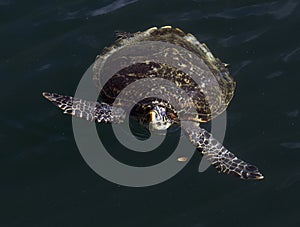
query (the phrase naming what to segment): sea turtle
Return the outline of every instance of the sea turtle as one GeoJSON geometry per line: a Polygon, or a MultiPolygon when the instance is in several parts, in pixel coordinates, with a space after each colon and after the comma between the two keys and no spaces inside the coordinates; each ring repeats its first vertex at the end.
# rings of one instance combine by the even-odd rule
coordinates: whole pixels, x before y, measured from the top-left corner
{"type": "Polygon", "coordinates": [[[223,145],[213,138],[211,134],[199,126],[200,123],[209,121],[223,112],[227,107],[233,96],[235,88],[235,83],[227,68],[227,64],[222,63],[219,59],[214,57],[206,45],[200,42],[191,34],[187,34],[179,29],[168,26],[158,28],[154,27],[142,32],[131,33],[117,33],[117,39],[113,45],[104,49],[101,55],[97,56],[93,69],[93,79],[100,91],[99,102],[92,102],[54,93],[43,92],[43,96],[64,111],[64,113],[100,123],[122,123],[129,113],[127,109],[133,102],[130,97],[141,98],[146,97],[136,104],[131,114],[144,124],[148,124],[151,130],[165,130],[173,124],[179,124],[184,121],[193,122],[184,127],[184,131],[191,142],[218,171],[234,175],[242,179],[263,179],[263,175],[259,172],[258,168],[243,161],[227,150],[223,145]],[[121,53],[110,60],[120,59],[129,59],[130,55],[122,55],[122,50],[133,45],[137,46],[137,51],[157,49],[156,43],[169,45],[156,52],[168,59],[171,64],[156,59],[157,55],[153,54],[153,60],[146,60],[141,57],[143,51],[135,56],[135,61],[119,70],[103,85],[102,78],[104,74],[103,63],[110,57],[116,53],[121,53]],[[122,90],[134,82],[149,78],[155,82],[140,86],[144,92],[153,92],[151,97],[142,95],[141,90],[127,90],[127,99],[117,97],[122,90]],[[163,83],[158,79],[163,79],[173,83],[175,88],[163,83]],[[190,99],[182,99],[180,92],[186,93],[190,99]],[[173,104],[175,100],[179,112],[173,104]],[[153,97],[155,93],[160,97],[153,97]],[[165,94],[162,99],[159,95],[165,94]],[[194,74],[193,78],[190,74],[194,74]]]}

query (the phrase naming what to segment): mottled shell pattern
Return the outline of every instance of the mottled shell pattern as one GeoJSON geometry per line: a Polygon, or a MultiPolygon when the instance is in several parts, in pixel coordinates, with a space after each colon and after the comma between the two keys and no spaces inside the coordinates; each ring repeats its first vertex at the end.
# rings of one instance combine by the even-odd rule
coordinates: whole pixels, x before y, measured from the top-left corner
{"type": "MultiPolygon", "coordinates": [[[[119,34],[117,39],[113,45],[104,49],[103,53],[97,57],[96,61],[93,68],[94,73],[93,78],[100,91],[101,101],[112,104],[123,89],[132,83],[144,78],[159,78],[169,80],[186,93],[194,103],[179,101],[182,109],[189,110],[189,106],[193,104],[196,108],[197,114],[200,122],[205,122],[210,120],[223,112],[227,107],[234,94],[235,87],[235,83],[224,63],[214,56],[205,44],[201,43],[191,34],[186,34],[182,30],[169,26],[165,26],[160,28],[153,27],[143,32],[137,32],[133,34],[125,33],[119,34]],[[122,53],[123,50],[134,45],[148,45],[147,49],[156,48],[157,43],[171,44],[170,48],[165,48],[159,51],[174,63],[173,65],[146,60],[137,61],[132,64],[118,70],[109,80],[104,83],[102,79],[106,73],[102,70],[110,57],[119,58],[123,61],[128,59],[132,56],[122,53]],[[194,77],[190,77],[193,73],[194,77]]],[[[178,94],[171,94],[166,98],[170,100],[157,100],[163,102],[171,110],[176,113],[175,107],[170,104],[171,99],[178,99],[178,94]]],[[[118,105],[125,106],[131,102],[130,98],[118,100],[118,105]]],[[[136,97],[141,93],[136,91],[129,91],[128,97],[136,97]]],[[[168,88],[161,86],[156,89],[158,94],[163,92],[168,88]]],[[[113,62],[108,68],[110,69],[114,68],[116,64],[113,62]]],[[[144,91],[151,88],[140,85],[144,91]]]]}

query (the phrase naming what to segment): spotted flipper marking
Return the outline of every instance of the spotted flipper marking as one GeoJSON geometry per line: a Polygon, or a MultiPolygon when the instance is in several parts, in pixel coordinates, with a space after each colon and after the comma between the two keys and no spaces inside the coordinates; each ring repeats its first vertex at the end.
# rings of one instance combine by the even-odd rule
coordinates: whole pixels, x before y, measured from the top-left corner
{"type": "Polygon", "coordinates": [[[105,103],[87,101],[71,97],[72,96],[66,96],[54,93],[42,92],[43,96],[50,101],[55,105],[64,111],[65,114],[68,114],[91,121],[96,121],[99,123],[122,123],[125,118],[125,111],[121,107],[117,107],[111,106],[105,103]]]}
{"type": "Polygon", "coordinates": [[[236,176],[242,179],[249,179],[256,180],[265,178],[261,174],[256,166],[249,164],[235,156],[234,154],[229,151],[220,143],[212,137],[212,135],[205,130],[199,127],[194,126],[194,127],[190,126],[185,128],[185,130],[190,140],[193,145],[200,149],[205,158],[220,172],[223,172],[232,175],[236,176]]]}

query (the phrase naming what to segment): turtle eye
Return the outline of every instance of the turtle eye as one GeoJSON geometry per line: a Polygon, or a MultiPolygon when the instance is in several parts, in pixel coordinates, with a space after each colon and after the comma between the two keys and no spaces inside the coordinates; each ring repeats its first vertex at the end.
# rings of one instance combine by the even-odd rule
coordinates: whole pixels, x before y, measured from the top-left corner
{"type": "Polygon", "coordinates": [[[155,112],[155,118],[158,120],[162,120],[162,116],[161,113],[157,112],[155,112]]]}

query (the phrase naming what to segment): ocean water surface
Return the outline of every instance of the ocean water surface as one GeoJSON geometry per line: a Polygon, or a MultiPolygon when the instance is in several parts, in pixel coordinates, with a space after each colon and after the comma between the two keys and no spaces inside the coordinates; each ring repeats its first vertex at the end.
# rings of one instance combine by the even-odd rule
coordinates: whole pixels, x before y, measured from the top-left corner
{"type": "MultiPolygon", "coordinates": [[[[300,60],[300,4],[297,0],[231,1],[209,0],[167,1],[125,0],[107,1],[35,1],[0,0],[0,84],[1,88],[0,137],[1,211],[0,226],[156,226],[204,227],[217,226],[299,226],[300,156],[299,88],[300,82],[299,66],[300,60]],[[237,83],[235,95],[227,111],[227,125],[224,145],[238,156],[258,166],[265,176],[263,181],[244,181],[219,173],[212,167],[200,174],[198,168],[201,157],[197,152],[186,167],[170,180],[150,187],[138,188],[126,187],[112,183],[100,177],[85,163],[78,150],[73,135],[71,117],[64,115],[42,97],[41,92],[50,91],[72,95],[84,73],[104,47],[110,45],[115,38],[115,31],[137,32],[155,26],[172,25],[195,35],[201,42],[205,42],[215,55],[230,65],[230,71],[237,83]]],[[[112,142],[108,144],[120,159],[131,159],[112,142]]],[[[164,160],[171,152],[167,151],[155,154],[156,160],[164,160]]],[[[109,126],[102,126],[102,130],[109,132],[109,126]]]]}

